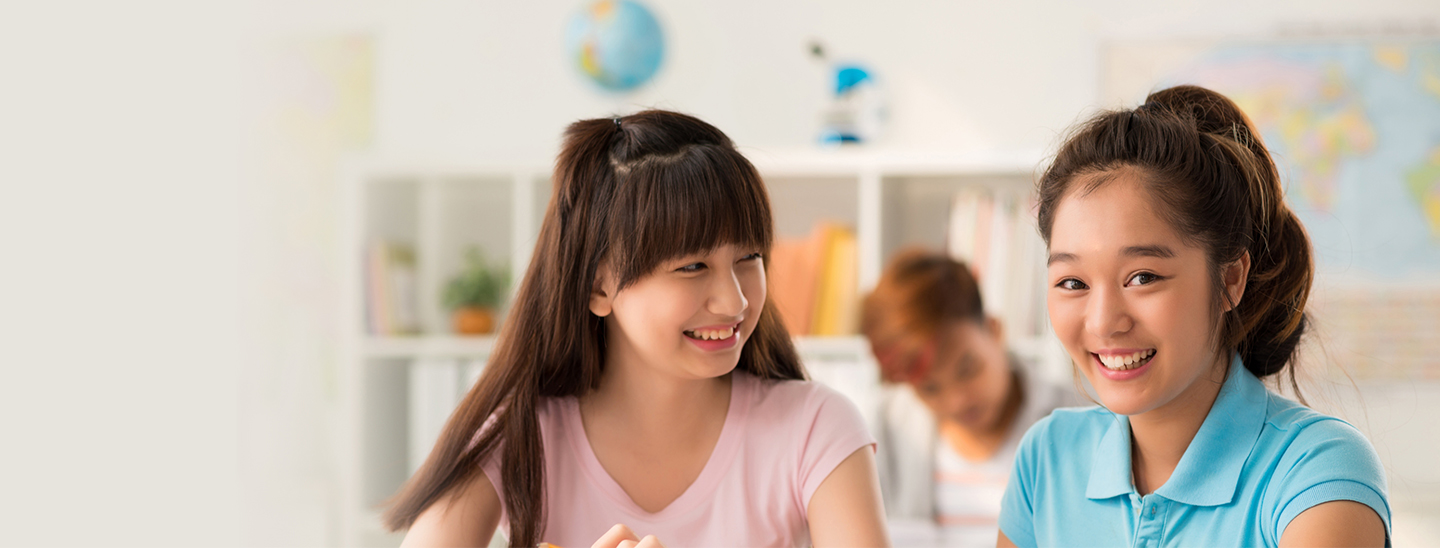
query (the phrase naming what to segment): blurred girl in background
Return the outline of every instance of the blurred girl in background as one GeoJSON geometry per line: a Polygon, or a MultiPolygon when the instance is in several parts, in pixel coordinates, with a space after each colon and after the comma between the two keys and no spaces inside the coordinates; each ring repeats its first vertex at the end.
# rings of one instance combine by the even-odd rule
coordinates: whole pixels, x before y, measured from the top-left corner
{"type": "Polygon", "coordinates": [[[1354,427],[1269,391],[1259,379],[1287,373],[1293,388],[1296,349],[1308,325],[1305,309],[1313,275],[1310,243],[1302,225],[1286,205],[1276,168],[1253,125],[1231,100],[1202,87],[1180,86],[1155,92],[1137,109],[1100,112],[1068,138],[1039,183],[1039,226],[1048,248],[1049,318],[1074,365],[1095,390],[1103,407],[1057,411],[1031,428],[1019,449],[1001,517],[1000,546],[1388,546],[1389,512],[1383,471],[1371,445],[1354,427]]]}
{"type": "Polygon", "coordinates": [[[500,523],[511,546],[531,548],[541,541],[564,546],[753,546],[881,546],[887,543],[870,437],[855,406],[838,393],[809,381],[766,291],[765,260],[773,241],[770,203],[757,172],[722,132],[690,115],[648,110],[625,117],[577,121],[567,130],[554,175],[555,187],[532,259],[489,365],[448,422],[427,460],[400,492],[385,516],[389,527],[408,530],[405,546],[483,546],[500,523]]]}
{"type": "Polygon", "coordinates": [[[1017,444],[1026,428],[1058,406],[1077,405],[1074,388],[1048,384],[1029,373],[1005,347],[1002,322],[984,312],[979,286],[966,265],[946,256],[916,249],[902,252],[891,261],[874,290],[863,302],[862,329],[877,357],[886,386],[883,390],[876,428],[879,472],[886,511],[900,539],[906,526],[941,530],[944,544],[958,546],[994,545],[1001,502],[1017,444]]]}

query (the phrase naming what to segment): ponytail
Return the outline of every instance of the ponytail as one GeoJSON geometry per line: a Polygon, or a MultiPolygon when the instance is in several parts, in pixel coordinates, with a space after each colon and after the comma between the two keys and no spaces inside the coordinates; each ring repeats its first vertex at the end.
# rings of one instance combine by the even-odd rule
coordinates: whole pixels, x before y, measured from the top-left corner
{"type": "Polygon", "coordinates": [[[1056,207],[1079,176],[1127,168],[1139,169],[1161,216],[1187,241],[1206,250],[1215,297],[1214,310],[1220,319],[1215,340],[1218,351],[1237,350],[1246,368],[1260,378],[1288,370],[1293,385],[1295,352],[1308,324],[1305,308],[1314,274],[1311,246],[1303,226],[1286,204],[1277,169],[1253,124],[1231,100],[1213,91],[1195,86],[1176,86],[1152,93],[1143,105],[1131,110],[1107,111],[1094,116],[1066,140],[1039,182],[1041,234],[1049,244],[1056,207]],[[1220,275],[1224,267],[1242,259],[1248,252],[1251,264],[1240,303],[1229,303],[1220,275]]]}

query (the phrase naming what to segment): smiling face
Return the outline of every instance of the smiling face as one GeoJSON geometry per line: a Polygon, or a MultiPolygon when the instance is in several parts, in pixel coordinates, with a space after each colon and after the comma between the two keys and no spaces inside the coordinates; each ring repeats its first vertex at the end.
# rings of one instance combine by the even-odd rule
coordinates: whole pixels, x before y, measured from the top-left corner
{"type": "MultiPolygon", "coordinates": [[[[1049,250],[1048,283],[1048,310],[1053,327],[1077,368],[1093,386],[1103,405],[1117,413],[1131,416],[1212,398],[1225,366],[1212,338],[1217,328],[1210,269],[1204,249],[1189,245],[1155,212],[1146,189],[1133,169],[1106,174],[1112,178],[1086,195],[1087,178],[1077,179],[1056,209],[1049,250]]],[[[1243,291],[1243,274],[1239,286],[1226,289],[1243,291]]]]}
{"type": "Polygon", "coordinates": [[[759,251],[725,243],[710,251],[665,261],[652,273],[617,291],[611,275],[603,274],[591,299],[590,311],[605,318],[607,330],[607,361],[639,365],[659,373],[683,379],[707,379],[721,376],[736,368],[743,346],[755,329],[766,298],[766,286],[763,261],[759,251]]]}
{"type": "Polygon", "coordinates": [[[990,432],[1000,426],[1008,397],[1011,393],[1014,375],[1008,361],[998,321],[990,318],[984,323],[962,320],[952,322],[941,328],[930,358],[931,363],[923,375],[911,382],[915,393],[939,420],[953,423],[978,434],[990,432]]]}

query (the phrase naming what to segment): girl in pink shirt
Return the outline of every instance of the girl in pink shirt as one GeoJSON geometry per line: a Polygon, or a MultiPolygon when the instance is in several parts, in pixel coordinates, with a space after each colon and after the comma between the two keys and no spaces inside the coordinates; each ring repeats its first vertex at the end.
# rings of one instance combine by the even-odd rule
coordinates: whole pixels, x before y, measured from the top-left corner
{"type": "Polygon", "coordinates": [[[870,436],[853,404],[834,391],[808,381],[780,317],[767,297],[764,262],[773,240],[770,204],[757,172],[721,131],[695,118],[666,111],[647,111],[623,117],[580,121],[569,126],[555,170],[555,188],[530,265],[486,371],[450,419],[429,458],[395,498],[385,517],[391,529],[408,529],[405,546],[484,546],[499,525],[512,546],[657,546],[882,546],[887,544],[870,436]]]}

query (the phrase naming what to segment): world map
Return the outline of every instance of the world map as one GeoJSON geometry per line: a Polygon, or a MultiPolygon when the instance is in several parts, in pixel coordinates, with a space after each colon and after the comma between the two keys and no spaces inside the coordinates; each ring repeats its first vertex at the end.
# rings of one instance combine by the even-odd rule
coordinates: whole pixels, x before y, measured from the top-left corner
{"type": "Polygon", "coordinates": [[[1154,89],[1181,83],[1196,83],[1228,95],[1252,118],[1276,160],[1287,189],[1287,198],[1311,234],[1319,267],[1386,277],[1405,277],[1440,269],[1440,41],[1407,42],[1261,43],[1216,46],[1167,73],[1154,89]]]}
{"type": "Polygon", "coordinates": [[[1440,269],[1440,42],[1425,40],[1350,42],[1246,42],[1172,46],[1118,47],[1110,52],[1109,92],[1130,102],[1143,101],[1143,93],[1178,83],[1196,83],[1229,96],[1250,116],[1273,155],[1287,190],[1287,199],[1309,231],[1320,268],[1337,272],[1360,273],[1368,278],[1415,278],[1440,269]]]}

